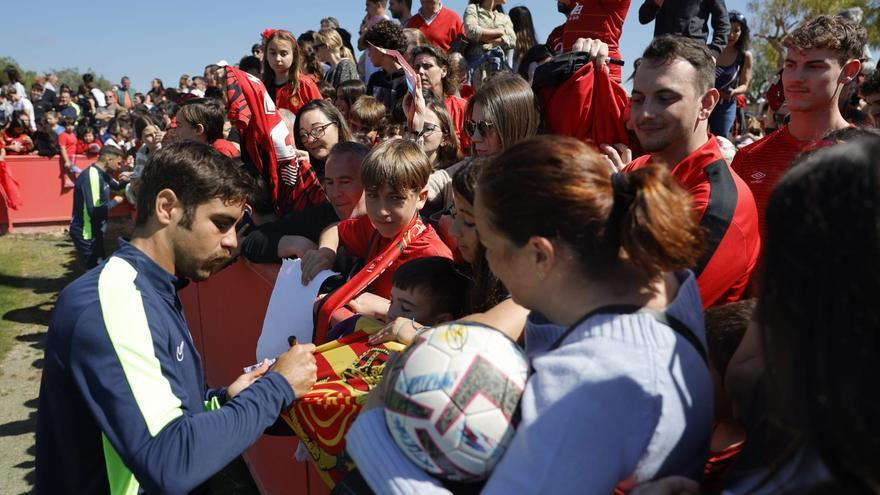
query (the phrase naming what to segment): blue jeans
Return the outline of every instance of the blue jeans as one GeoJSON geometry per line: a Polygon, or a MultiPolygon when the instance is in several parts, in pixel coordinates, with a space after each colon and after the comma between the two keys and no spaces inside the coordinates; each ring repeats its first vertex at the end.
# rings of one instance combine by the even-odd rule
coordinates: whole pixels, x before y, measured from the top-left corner
{"type": "Polygon", "coordinates": [[[728,138],[735,119],[737,107],[735,97],[729,101],[722,100],[718,102],[709,119],[709,126],[710,132],[716,136],[720,136],[728,138]]]}

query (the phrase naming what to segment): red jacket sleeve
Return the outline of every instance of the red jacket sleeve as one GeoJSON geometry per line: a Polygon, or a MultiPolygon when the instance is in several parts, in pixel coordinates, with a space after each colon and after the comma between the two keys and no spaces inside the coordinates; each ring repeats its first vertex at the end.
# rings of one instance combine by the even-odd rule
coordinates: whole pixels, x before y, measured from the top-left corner
{"type": "Polygon", "coordinates": [[[591,141],[596,144],[629,144],[624,117],[628,103],[628,98],[624,88],[612,80],[606,67],[594,71],[594,63],[587,63],[571,76],[568,81],[557,87],[546,87],[539,90],[539,97],[543,106],[546,110],[545,116],[548,133],[570,136],[585,141],[591,141]]]}

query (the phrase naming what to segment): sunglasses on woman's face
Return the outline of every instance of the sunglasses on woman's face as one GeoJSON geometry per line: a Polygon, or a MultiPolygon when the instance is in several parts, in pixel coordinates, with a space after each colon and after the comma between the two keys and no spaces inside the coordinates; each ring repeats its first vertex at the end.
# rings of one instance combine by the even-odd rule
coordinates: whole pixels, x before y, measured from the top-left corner
{"type": "Polygon", "coordinates": [[[474,136],[477,130],[479,131],[482,136],[486,136],[491,128],[495,127],[495,123],[488,121],[478,121],[468,120],[464,122],[464,128],[467,133],[470,137],[474,136]]]}

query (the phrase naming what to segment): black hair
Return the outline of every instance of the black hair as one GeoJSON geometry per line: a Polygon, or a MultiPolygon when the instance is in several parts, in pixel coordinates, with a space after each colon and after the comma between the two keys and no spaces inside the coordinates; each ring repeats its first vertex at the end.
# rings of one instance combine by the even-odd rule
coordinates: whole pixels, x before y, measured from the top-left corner
{"type": "Polygon", "coordinates": [[[709,359],[721,377],[724,377],[729,362],[741,341],[754,312],[756,299],[747,299],[709,308],[705,312],[705,327],[709,359]]]}
{"type": "Polygon", "coordinates": [[[435,256],[414,259],[407,262],[397,268],[392,279],[393,286],[402,290],[420,289],[427,292],[433,315],[448,313],[455,319],[464,316],[466,307],[465,302],[469,280],[458,268],[454,261],[444,257],[435,256]]]}
{"type": "Polygon", "coordinates": [[[143,226],[152,217],[156,199],[159,192],[165,189],[171,189],[183,204],[184,212],[180,225],[186,228],[191,227],[195,212],[198,206],[213,199],[219,199],[225,202],[246,201],[254,197],[255,183],[242,166],[219,152],[210,145],[189,141],[184,141],[164,146],[151,156],[150,165],[144,169],[139,179],[137,199],[137,226],[143,226]]]}
{"type": "Polygon", "coordinates": [[[696,81],[701,93],[713,87],[715,83],[715,60],[705,43],[689,38],[665,34],[654,38],[644,52],[640,60],[642,64],[647,62],[654,66],[668,65],[678,58],[685,60],[694,68],[697,73],[696,81]]]}
{"type": "Polygon", "coordinates": [[[729,20],[731,24],[735,22],[741,25],[741,34],[735,46],[740,52],[744,52],[749,49],[751,36],[750,33],[750,27],[744,15],[737,11],[729,11],[729,20]]]}
{"type": "Polygon", "coordinates": [[[215,99],[206,97],[187,100],[180,105],[177,114],[177,119],[182,119],[191,125],[203,125],[206,142],[211,143],[223,137],[223,129],[225,121],[225,107],[222,103],[215,99]]]}
{"type": "Polygon", "coordinates": [[[407,49],[407,44],[403,29],[400,25],[395,22],[388,20],[383,20],[378,22],[368,29],[363,37],[366,42],[377,47],[388,49],[397,50],[403,53],[407,49]]]}
{"type": "MultiPolygon", "coordinates": [[[[253,55],[249,55],[241,58],[238,65],[241,70],[250,74],[258,78],[262,77],[261,76],[262,63],[260,59],[253,55]]],[[[258,45],[261,50],[263,45],[258,45]]]]}
{"type": "Polygon", "coordinates": [[[800,159],[773,189],[766,212],[767,233],[763,247],[763,270],[756,313],[766,368],[768,415],[772,433],[768,453],[775,461],[768,480],[799,451],[810,450],[823,460],[835,481],[849,486],[838,493],[868,493],[880,483],[876,460],[880,458],[880,431],[875,420],[880,414],[880,403],[872,392],[880,379],[880,366],[874,354],[880,346],[880,307],[875,299],[880,292],[880,180],[880,138],[868,138],[821,149],[800,159]]]}
{"type": "Polygon", "coordinates": [[[530,48],[523,56],[518,67],[517,72],[524,80],[529,81],[529,66],[533,63],[548,59],[554,57],[552,52],[545,44],[539,44],[530,48]]]}

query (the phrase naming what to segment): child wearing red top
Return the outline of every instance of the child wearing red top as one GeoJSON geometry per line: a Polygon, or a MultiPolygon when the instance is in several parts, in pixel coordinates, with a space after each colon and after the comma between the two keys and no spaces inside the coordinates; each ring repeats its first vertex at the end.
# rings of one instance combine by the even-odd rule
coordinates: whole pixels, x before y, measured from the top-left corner
{"type": "Polygon", "coordinates": [[[376,316],[384,316],[388,311],[393,275],[397,267],[413,259],[431,256],[453,257],[450,249],[445,245],[431,226],[422,224],[418,214],[427,199],[427,182],[433,166],[416,143],[408,140],[396,139],[383,142],[368,155],[363,164],[361,176],[365,191],[366,216],[342,221],[321,233],[318,249],[306,252],[302,259],[303,282],[307,283],[322,270],[331,268],[335,262],[339,246],[344,246],[348,254],[362,257],[366,262],[366,269],[392,244],[405,246],[399,256],[368,286],[367,291],[350,304],[356,312],[376,316]],[[406,235],[408,242],[400,241],[406,235]]]}
{"type": "Polygon", "coordinates": [[[306,75],[299,73],[302,65],[302,57],[298,44],[290,31],[268,29],[263,32],[263,81],[268,93],[273,99],[277,108],[285,108],[296,114],[306,104],[311,101],[322,98],[315,82],[306,75]]]}
{"type": "Polygon", "coordinates": [[[96,157],[102,147],[101,142],[95,138],[94,130],[90,128],[86,128],[82,130],[80,138],[77,140],[76,149],[76,154],[83,154],[90,157],[96,157]]]}
{"type": "Polygon", "coordinates": [[[447,52],[455,39],[464,32],[462,19],[457,13],[441,5],[439,12],[433,13],[426,13],[420,8],[416,15],[412,16],[407,23],[406,27],[412,29],[418,29],[423,33],[430,43],[447,52]]]}
{"type": "Polygon", "coordinates": [[[79,172],[74,167],[73,161],[75,157],[78,141],[74,131],[74,120],[70,119],[64,119],[65,130],[58,137],[58,142],[61,158],[65,167],[75,172],[79,172]]]}

